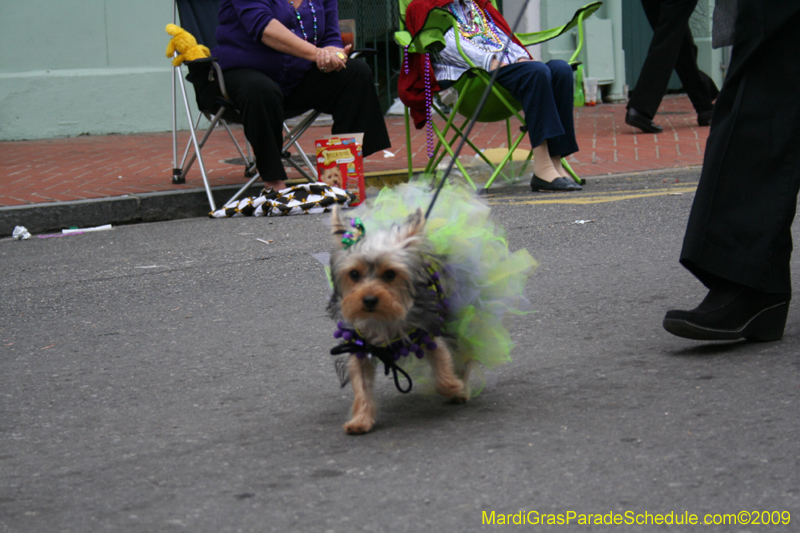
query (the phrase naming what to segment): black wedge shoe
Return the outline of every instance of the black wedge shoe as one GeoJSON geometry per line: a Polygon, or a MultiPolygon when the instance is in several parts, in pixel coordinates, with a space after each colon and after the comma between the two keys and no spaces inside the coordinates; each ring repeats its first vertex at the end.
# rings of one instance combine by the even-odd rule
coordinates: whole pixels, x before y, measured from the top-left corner
{"type": "Polygon", "coordinates": [[[667,312],[662,325],[669,332],[677,336],[697,340],[737,340],[742,338],[752,341],[763,342],[780,340],[783,335],[791,297],[790,293],[767,293],[729,282],[723,282],[714,285],[700,305],[692,311],[672,310],[667,312]]]}

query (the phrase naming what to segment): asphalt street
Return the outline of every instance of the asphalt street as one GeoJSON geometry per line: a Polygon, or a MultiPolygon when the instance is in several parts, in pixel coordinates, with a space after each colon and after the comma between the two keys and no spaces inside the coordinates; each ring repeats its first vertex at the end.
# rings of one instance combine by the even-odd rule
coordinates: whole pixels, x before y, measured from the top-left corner
{"type": "Polygon", "coordinates": [[[701,343],[670,336],[660,325],[668,308],[693,308],[704,295],[701,285],[678,264],[678,255],[699,169],[592,179],[581,194],[532,194],[525,184],[500,189],[489,200],[496,220],[505,226],[512,249],[527,248],[540,264],[526,288],[535,312],[507,321],[515,343],[512,362],[488,374],[486,390],[463,406],[417,390],[402,396],[381,372],[377,381],[378,421],[372,433],[355,437],[343,433],[353,392],[339,387],[330,355],[334,326],[325,311],[329,293],[322,266],[311,254],[329,250],[327,215],[226,219],[197,218],[117,227],[110,231],[23,241],[0,239],[0,532],[53,532],[472,531],[502,529],[508,520],[513,530],[558,531],[567,526],[535,524],[545,514],[560,514],[574,531],[797,531],[800,523],[800,306],[790,309],[785,338],[777,343],[701,343]],[[727,525],[674,525],[692,516],[729,521],[727,525]],[[579,524],[589,516],[623,524],[579,524]],[[653,526],[654,514],[673,521],[672,526],[653,526]]]}

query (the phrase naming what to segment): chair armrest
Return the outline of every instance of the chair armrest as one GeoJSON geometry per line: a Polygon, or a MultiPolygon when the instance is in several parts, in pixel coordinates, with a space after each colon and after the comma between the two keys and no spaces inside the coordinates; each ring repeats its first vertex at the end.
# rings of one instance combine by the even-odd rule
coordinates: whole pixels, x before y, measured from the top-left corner
{"type": "Polygon", "coordinates": [[[361,57],[373,56],[378,53],[378,49],[368,48],[363,48],[359,49],[351,50],[348,59],[355,59],[361,57]]]}
{"type": "Polygon", "coordinates": [[[424,28],[414,38],[408,31],[399,31],[394,34],[395,41],[400,47],[408,47],[408,53],[424,53],[437,50],[444,48],[444,33],[437,28],[428,29],[424,28]]]}
{"type": "MultiPolygon", "coordinates": [[[[408,53],[418,53],[437,52],[443,49],[445,45],[444,35],[449,29],[454,28],[457,22],[450,12],[441,8],[435,8],[430,11],[423,27],[415,36],[407,31],[399,31],[394,34],[395,41],[400,45],[408,48],[408,53]]],[[[574,64],[575,60],[583,45],[582,22],[598,10],[602,5],[602,1],[594,1],[576,10],[571,20],[562,26],[542,31],[514,34],[525,47],[551,40],[578,26],[580,35],[578,47],[570,62],[574,64]]]]}
{"type": "Polygon", "coordinates": [[[441,51],[445,46],[444,34],[456,24],[456,21],[448,11],[441,8],[435,8],[430,11],[423,27],[417,34],[412,36],[410,32],[406,31],[399,31],[394,34],[395,40],[398,44],[404,47],[408,46],[408,53],[424,53],[441,51]]]}
{"type": "Polygon", "coordinates": [[[201,82],[217,81],[221,93],[226,99],[230,99],[225,86],[223,73],[216,57],[212,57],[201,58],[191,61],[185,62],[189,70],[189,75],[187,75],[187,80],[194,85],[197,82],[201,82]]]}
{"type": "Polygon", "coordinates": [[[412,37],[409,31],[398,31],[394,33],[394,39],[397,44],[404,47],[410,45],[412,41],[412,37]]]}
{"type": "Polygon", "coordinates": [[[583,6],[577,10],[569,22],[561,26],[546,30],[535,32],[514,34],[524,46],[529,46],[541,43],[557,37],[563,34],[582,23],[582,21],[590,16],[602,6],[602,1],[595,1],[583,6]]]}

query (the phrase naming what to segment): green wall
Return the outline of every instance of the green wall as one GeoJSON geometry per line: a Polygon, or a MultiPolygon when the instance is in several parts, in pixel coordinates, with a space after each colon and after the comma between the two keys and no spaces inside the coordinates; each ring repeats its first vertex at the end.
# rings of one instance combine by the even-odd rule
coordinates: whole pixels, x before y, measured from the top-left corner
{"type": "MultiPolygon", "coordinates": [[[[171,69],[164,52],[170,36],[163,30],[173,17],[172,0],[0,0],[0,140],[36,139],[75,135],[167,131],[172,128],[171,69]]],[[[179,114],[179,128],[189,127],[183,112],[179,114]]]]}

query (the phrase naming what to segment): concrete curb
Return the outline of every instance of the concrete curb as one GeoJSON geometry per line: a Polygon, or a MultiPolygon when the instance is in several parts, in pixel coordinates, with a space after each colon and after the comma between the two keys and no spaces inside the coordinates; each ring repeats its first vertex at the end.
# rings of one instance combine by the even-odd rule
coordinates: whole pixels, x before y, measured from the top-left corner
{"type": "MultiPolygon", "coordinates": [[[[172,220],[207,216],[210,210],[204,187],[180,191],[169,191],[74,201],[0,207],[0,236],[11,236],[15,226],[23,226],[32,234],[56,231],[71,227],[90,227],[108,224],[114,225],[172,220]]],[[[392,186],[407,180],[407,171],[374,173],[366,176],[367,185],[375,187],[392,186]]],[[[242,186],[230,185],[211,188],[218,209],[242,186]]],[[[264,187],[260,182],[248,190],[244,196],[258,196],[264,187]]]]}
{"type": "MultiPolygon", "coordinates": [[[[210,210],[204,188],[198,188],[185,191],[147,193],[143,194],[66,202],[60,202],[4,207],[0,208],[0,236],[10,236],[15,226],[24,226],[32,233],[42,233],[72,227],[90,227],[108,224],[114,225],[172,220],[186,218],[207,216],[210,210]]],[[[226,186],[211,189],[216,205],[220,208],[241,186],[226,186]]],[[[252,187],[245,195],[250,196],[258,195],[263,188],[261,185],[252,187]]]]}
{"type": "MultiPolygon", "coordinates": [[[[159,192],[67,202],[58,202],[16,206],[0,207],[0,236],[11,236],[15,226],[25,226],[32,234],[49,232],[71,227],[90,227],[110,224],[114,225],[162,221],[208,216],[210,210],[204,188],[197,188],[192,190],[159,192]]],[[[407,171],[378,173],[366,176],[367,186],[377,188],[395,185],[407,181],[407,171]]],[[[684,168],[662,169],[609,175],[587,176],[589,180],[620,178],[645,174],[681,174],[688,171],[695,171],[701,167],[686,167],[684,168]]],[[[216,203],[220,208],[241,186],[222,186],[211,189],[216,203]]],[[[258,184],[250,188],[245,196],[257,196],[264,186],[258,184]]],[[[527,187],[527,181],[523,180],[516,185],[527,187]]]]}

